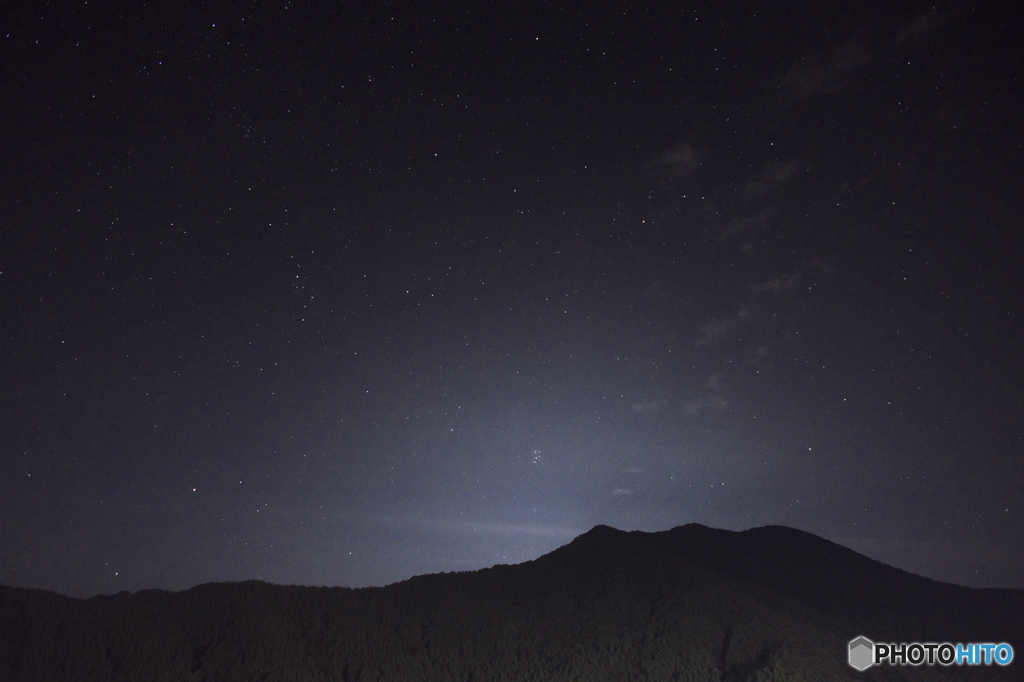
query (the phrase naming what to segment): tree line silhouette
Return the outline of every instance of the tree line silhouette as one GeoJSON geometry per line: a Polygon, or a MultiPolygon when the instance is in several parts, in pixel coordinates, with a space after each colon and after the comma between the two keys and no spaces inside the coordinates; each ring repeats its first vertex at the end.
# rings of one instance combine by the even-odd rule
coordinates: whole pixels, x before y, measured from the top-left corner
{"type": "MultiPolygon", "coordinates": [[[[536,561],[469,572],[421,576],[386,587],[357,589],[274,585],[257,581],[201,585],[183,592],[143,591],[81,600],[36,590],[0,586],[0,680],[102,682],[118,680],[180,681],[553,680],[699,680],[744,681],[860,679],[846,663],[846,643],[860,633],[884,642],[912,632],[911,641],[925,641],[932,635],[961,640],[996,630],[1004,642],[1023,635],[1024,590],[974,590],[938,583],[890,568],[820,539],[789,529],[756,529],[745,534],[688,526],[661,533],[627,533],[600,526],[536,561]]],[[[874,669],[875,679],[989,679],[1003,670],[930,667],[874,669]]]]}

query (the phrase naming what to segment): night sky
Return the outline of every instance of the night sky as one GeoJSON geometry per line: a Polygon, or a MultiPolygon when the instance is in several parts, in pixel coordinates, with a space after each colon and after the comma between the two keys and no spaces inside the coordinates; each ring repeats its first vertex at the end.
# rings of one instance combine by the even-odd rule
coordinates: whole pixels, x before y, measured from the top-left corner
{"type": "Polygon", "coordinates": [[[286,584],[363,586],[534,559],[597,524],[655,532],[690,522],[737,530],[774,523],[801,528],[911,572],[973,586],[1024,587],[1024,145],[1021,10],[960,3],[805,2],[579,3],[271,3],[6,2],[0,10],[0,582],[82,596],[255,578],[286,584]]]}

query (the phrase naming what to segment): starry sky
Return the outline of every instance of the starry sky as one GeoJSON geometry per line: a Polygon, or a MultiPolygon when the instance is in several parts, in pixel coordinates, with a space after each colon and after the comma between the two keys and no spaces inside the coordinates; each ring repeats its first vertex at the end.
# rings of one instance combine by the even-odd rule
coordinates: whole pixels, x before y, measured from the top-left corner
{"type": "Polygon", "coordinates": [[[737,530],[774,523],[804,529],[906,570],[971,586],[1024,587],[1024,149],[1022,145],[1021,10],[960,3],[744,3],[274,2],[3,4],[0,21],[0,582],[82,596],[255,578],[286,584],[363,586],[534,559],[597,524],[655,532],[690,522],[737,530]]]}

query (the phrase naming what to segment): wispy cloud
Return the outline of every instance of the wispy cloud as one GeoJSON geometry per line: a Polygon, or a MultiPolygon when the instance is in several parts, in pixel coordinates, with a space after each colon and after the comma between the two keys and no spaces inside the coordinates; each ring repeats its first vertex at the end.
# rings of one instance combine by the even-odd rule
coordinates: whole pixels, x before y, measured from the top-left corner
{"type": "Polygon", "coordinates": [[[802,277],[800,271],[796,271],[785,277],[779,277],[749,285],[751,290],[754,294],[779,294],[794,288],[800,281],[802,277]]]}
{"type": "Polygon", "coordinates": [[[935,6],[920,13],[904,25],[898,33],[894,41],[896,46],[901,47],[913,43],[925,42],[934,32],[948,21],[950,15],[940,12],[935,6]]]}
{"type": "Polygon", "coordinates": [[[779,295],[797,286],[803,277],[799,269],[788,275],[754,283],[749,285],[750,295],[743,301],[735,314],[729,317],[715,319],[699,326],[699,334],[695,342],[697,348],[723,342],[752,316],[758,309],[764,296],[771,295],[779,295]]]}
{"type": "Polygon", "coordinates": [[[410,528],[450,534],[496,536],[523,536],[565,538],[571,538],[580,534],[584,529],[565,527],[491,521],[453,520],[402,515],[359,515],[358,517],[365,525],[399,529],[410,528]]]}
{"type": "MultiPolygon", "coordinates": [[[[769,165],[763,170],[759,177],[748,182],[742,191],[743,200],[753,200],[762,199],[782,185],[793,176],[797,169],[797,164],[793,162],[777,162],[769,165]]],[[[763,220],[767,221],[767,215],[763,220]]]]}
{"type": "Polygon", "coordinates": [[[525,524],[466,521],[456,523],[442,522],[438,523],[438,530],[464,534],[500,536],[521,536],[567,538],[575,537],[581,533],[582,529],[525,524]]]}
{"type": "Polygon", "coordinates": [[[740,216],[729,221],[719,234],[718,241],[724,241],[732,237],[756,230],[763,230],[769,226],[771,209],[766,208],[755,214],[749,214],[740,216]]]}
{"type": "Polygon", "coordinates": [[[702,396],[685,401],[679,411],[680,415],[693,418],[709,413],[725,411],[729,406],[729,401],[720,395],[715,394],[702,396]]]}
{"type": "Polygon", "coordinates": [[[818,93],[839,87],[840,80],[846,74],[867,64],[871,58],[871,50],[865,45],[852,41],[848,41],[836,46],[828,56],[815,52],[809,53],[791,66],[780,82],[780,92],[785,103],[791,104],[805,100],[818,93]]]}
{"type": "Polygon", "coordinates": [[[664,406],[664,401],[656,400],[644,402],[634,402],[631,406],[632,411],[635,413],[650,413],[659,412],[664,406]]]}
{"type": "Polygon", "coordinates": [[[867,64],[871,58],[871,51],[868,46],[852,41],[841,43],[833,52],[832,57],[832,68],[841,72],[853,70],[861,67],[867,64]]]}
{"type": "Polygon", "coordinates": [[[754,312],[754,305],[745,302],[735,314],[729,317],[717,319],[700,325],[698,337],[695,342],[696,347],[701,347],[721,343],[754,312]]]}
{"type": "Polygon", "coordinates": [[[664,181],[668,181],[690,175],[698,169],[701,164],[698,154],[689,143],[683,143],[667,150],[650,164],[657,176],[664,181]]]}

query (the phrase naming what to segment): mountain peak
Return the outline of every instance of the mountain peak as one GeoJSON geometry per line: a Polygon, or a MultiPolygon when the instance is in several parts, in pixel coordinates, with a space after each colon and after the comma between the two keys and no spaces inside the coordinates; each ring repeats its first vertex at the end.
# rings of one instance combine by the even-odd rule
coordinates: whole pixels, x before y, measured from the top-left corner
{"type": "MultiPolygon", "coordinates": [[[[803,670],[819,671],[818,679],[852,680],[843,653],[846,642],[858,634],[884,641],[1017,641],[1024,632],[1024,590],[975,590],[935,582],[894,569],[804,531],[775,525],[736,532],[689,523],[663,532],[624,531],[600,524],[537,561],[470,572],[419,577],[382,588],[355,590],[284,586],[256,581],[205,584],[179,593],[152,591],[79,601],[43,592],[0,587],[0,680],[121,680],[129,669],[137,679],[226,679],[230,677],[292,679],[295,670],[321,671],[320,679],[575,679],[652,679],[656,670],[667,671],[664,679],[793,679],[803,670]]],[[[916,669],[914,679],[945,679],[942,670],[916,669]]]]}

